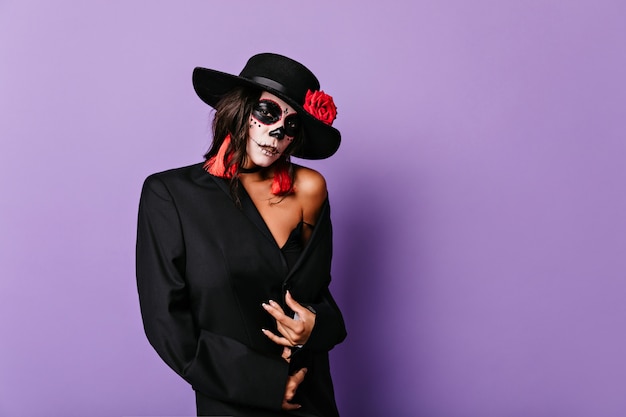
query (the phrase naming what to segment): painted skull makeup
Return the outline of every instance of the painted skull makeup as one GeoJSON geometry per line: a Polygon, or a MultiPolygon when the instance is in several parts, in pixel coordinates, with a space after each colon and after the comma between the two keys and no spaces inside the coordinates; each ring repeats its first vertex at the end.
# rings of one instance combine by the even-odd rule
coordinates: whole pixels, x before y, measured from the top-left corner
{"type": "Polygon", "coordinates": [[[287,107],[283,108],[274,100],[267,98],[261,98],[258,103],[254,107],[252,113],[252,117],[261,124],[266,125],[273,125],[280,121],[284,117],[283,129],[286,136],[294,137],[298,132],[300,125],[299,116],[295,113],[289,114],[289,108],[287,107]]]}
{"type": "Polygon", "coordinates": [[[296,111],[285,102],[276,96],[268,92],[263,92],[259,100],[254,106],[250,115],[249,124],[249,138],[246,150],[249,158],[254,165],[265,167],[269,166],[283,154],[298,133],[301,126],[299,117],[296,111]]]}

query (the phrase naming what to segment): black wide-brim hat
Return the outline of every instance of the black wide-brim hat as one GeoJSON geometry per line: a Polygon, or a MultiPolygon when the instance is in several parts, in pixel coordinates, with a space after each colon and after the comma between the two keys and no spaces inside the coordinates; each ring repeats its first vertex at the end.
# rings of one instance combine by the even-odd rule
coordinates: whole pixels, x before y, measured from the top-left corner
{"type": "Polygon", "coordinates": [[[328,158],[336,152],[340,144],[341,136],[338,130],[314,117],[303,108],[307,91],[314,92],[320,90],[319,82],[313,73],[303,65],[296,61],[281,55],[269,53],[261,53],[250,58],[241,72],[238,76],[210,69],[198,67],[194,69],[192,78],[194,88],[199,97],[211,107],[215,107],[223,95],[238,86],[251,86],[270,92],[285,101],[298,112],[305,134],[305,140],[292,155],[296,157],[314,160],[328,158]]]}

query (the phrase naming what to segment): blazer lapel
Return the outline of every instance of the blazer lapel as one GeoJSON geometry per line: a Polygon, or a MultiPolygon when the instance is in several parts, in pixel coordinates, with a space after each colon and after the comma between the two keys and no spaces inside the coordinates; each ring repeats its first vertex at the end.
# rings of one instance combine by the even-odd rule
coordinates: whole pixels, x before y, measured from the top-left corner
{"type": "Polygon", "coordinates": [[[261,232],[274,246],[278,248],[278,244],[276,242],[267,225],[261,216],[258,210],[250,197],[244,187],[240,184],[239,188],[240,194],[241,208],[243,212],[261,232]]]}
{"type": "MultiPolygon", "coordinates": [[[[240,195],[240,201],[241,205],[240,209],[246,216],[273,245],[277,247],[278,246],[269,229],[248,194],[243,186],[239,183],[238,191],[240,195]]],[[[213,176],[207,173],[205,174],[211,178],[228,197],[228,198],[232,200],[229,184],[230,180],[213,176]]]]}

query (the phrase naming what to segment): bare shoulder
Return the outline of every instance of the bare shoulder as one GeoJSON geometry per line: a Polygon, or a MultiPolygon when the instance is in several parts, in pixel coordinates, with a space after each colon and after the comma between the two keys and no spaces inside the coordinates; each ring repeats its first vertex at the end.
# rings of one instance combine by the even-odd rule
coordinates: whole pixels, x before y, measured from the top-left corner
{"type": "Polygon", "coordinates": [[[300,166],[295,166],[295,182],[294,187],[296,197],[302,206],[304,220],[312,223],[316,218],[323,204],[327,197],[327,190],[325,178],[318,172],[312,169],[300,166]]]}
{"type": "Polygon", "coordinates": [[[327,191],[325,178],[318,172],[312,169],[300,166],[295,166],[295,187],[296,193],[301,194],[302,197],[309,198],[322,197],[322,200],[326,198],[327,191]]]}

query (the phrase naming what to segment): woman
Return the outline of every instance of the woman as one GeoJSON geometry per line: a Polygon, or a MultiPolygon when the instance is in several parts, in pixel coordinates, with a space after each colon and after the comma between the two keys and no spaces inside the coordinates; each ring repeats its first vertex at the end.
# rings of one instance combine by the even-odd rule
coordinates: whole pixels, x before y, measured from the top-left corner
{"type": "Polygon", "coordinates": [[[144,327],[150,343],[169,366],[191,384],[195,391],[198,415],[253,417],[285,415],[338,417],[329,368],[328,351],[346,337],[345,328],[340,311],[329,292],[332,234],[325,179],[316,171],[290,163],[289,155],[315,160],[331,156],[340,144],[340,133],[331,126],[337,112],[331,97],[322,92],[315,76],[302,64],[283,56],[265,53],[251,57],[239,76],[202,68],[195,68],[192,82],[199,97],[216,110],[213,123],[214,142],[203,163],[151,175],[144,183],[139,210],[137,244],[137,280],[144,327]]]}

